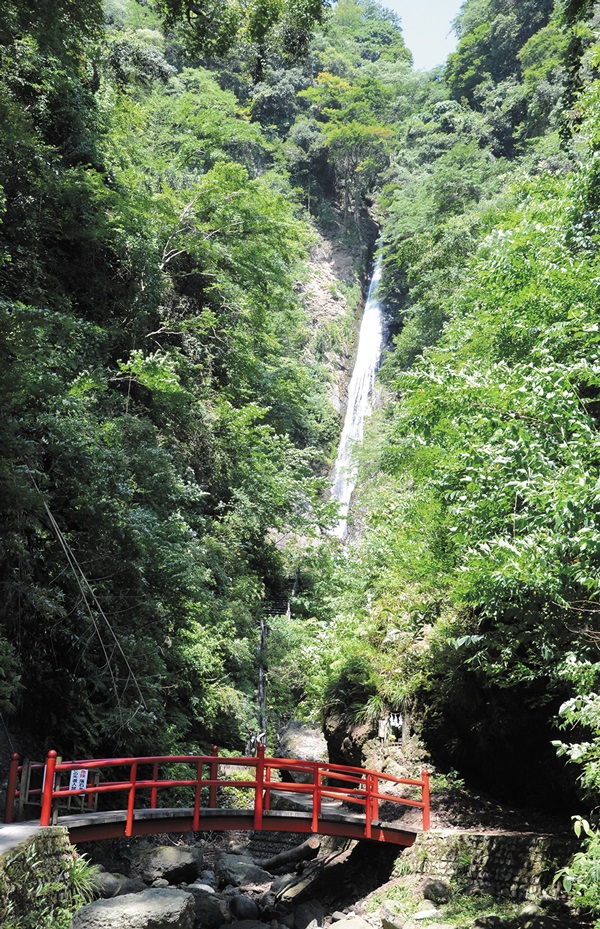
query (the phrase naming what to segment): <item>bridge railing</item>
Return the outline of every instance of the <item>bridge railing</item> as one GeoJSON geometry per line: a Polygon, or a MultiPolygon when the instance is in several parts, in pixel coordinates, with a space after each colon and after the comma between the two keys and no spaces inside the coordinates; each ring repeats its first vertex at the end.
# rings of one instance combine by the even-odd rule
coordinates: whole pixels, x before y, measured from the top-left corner
{"type": "MultiPolygon", "coordinates": [[[[125,836],[132,836],[137,801],[143,796],[144,806],[159,810],[159,792],[186,787],[193,795],[192,827],[196,832],[202,830],[202,809],[218,809],[219,788],[247,789],[253,797],[253,824],[255,831],[263,828],[265,815],[271,812],[274,797],[289,794],[308,798],[312,832],[319,832],[319,819],[323,814],[323,802],[337,800],[365,814],[364,836],[371,839],[373,825],[379,823],[380,803],[395,804],[399,814],[402,807],[418,808],[422,814],[422,829],[427,830],[430,825],[430,801],[428,772],[423,771],[420,779],[401,778],[371,770],[327,763],[265,757],[265,746],[259,745],[256,757],[231,758],[219,755],[215,746],[211,756],[154,756],[99,759],[67,762],[59,760],[55,751],[48,752],[40,795],[41,805],[40,825],[50,825],[58,804],[73,797],[80,798],[89,810],[99,797],[120,793],[126,796],[125,836]],[[250,769],[250,775],[241,780],[227,775],[231,768],[250,769]],[[407,788],[420,794],[419,800],[390,791],[407,788]],[[188,766],[188,776],[173,776],[172,769],[176,765],[188,766]],[[279,779],[284,772],[303,776],[303,781],[284,781],[279,779]],[[72,787],[73,772],[87,772],[87,776],[72,787]],[[59,783],[63,775],[69,776],[69,787],[59,783]],[[117,779],[109,780],[112,771],[117,779]],[[93,783],[88,787],[91,773],[93,783]]],[[[12,822],[15,802],[19,795],[18,779],[20,770],[18,756],[13,756],[9,773],[5,822],[12,822]]]]}

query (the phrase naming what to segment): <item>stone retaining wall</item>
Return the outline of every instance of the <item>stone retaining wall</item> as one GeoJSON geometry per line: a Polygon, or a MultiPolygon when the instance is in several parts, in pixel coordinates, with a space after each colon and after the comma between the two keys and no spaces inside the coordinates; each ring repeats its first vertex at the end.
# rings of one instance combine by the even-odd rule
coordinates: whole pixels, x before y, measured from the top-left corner
{"type": "Polygon", "coordinates": [[[448,879],[453,878],[466,887],[496,896],[508,897],[516,901],[539,899],[541,893],[551,886],[557,870],[568,863],[578,844],[571,835],[542,835],[515,833],[489,834],[433,831],[419,835],[414,846],[403,853],[399,861],[402,871],[409,866],[413,873],[421,873],[448,879]]]}

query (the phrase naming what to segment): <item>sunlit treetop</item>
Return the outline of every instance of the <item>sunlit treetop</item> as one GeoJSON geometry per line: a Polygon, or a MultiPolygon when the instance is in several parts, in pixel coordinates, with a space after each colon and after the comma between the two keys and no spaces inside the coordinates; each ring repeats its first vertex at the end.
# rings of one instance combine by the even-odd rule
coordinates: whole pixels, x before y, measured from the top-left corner
{"type": "Polygon", "coordinates": [[[322,21],[324,13],[328,5],[326,0],[254,0],[246,5],[238,0],[157,0],[157,6],[163,15],[165,24],[170,27],[183,22],[186,27],[187,37],[190,47],[207,55],[223,55],[239,40],[261,48],[272,48],[277,50],[285,60],[291,61],[302,57],[307,51],[314,26],[322,21]]]}

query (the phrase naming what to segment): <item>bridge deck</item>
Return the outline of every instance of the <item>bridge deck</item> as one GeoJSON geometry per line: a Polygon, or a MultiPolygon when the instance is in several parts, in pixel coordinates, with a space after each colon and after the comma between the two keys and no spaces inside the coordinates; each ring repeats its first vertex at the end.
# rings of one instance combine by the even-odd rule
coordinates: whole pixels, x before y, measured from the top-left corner
{"type": "MultiPolygon", "coordinates": [[[[105,838],[123,837],[126,833],[127,810],[59,816],[57,825],[66,826],[73,842],[82,842],[105,838]]],[[[136,809],[133,825],[133,835],[143,835],[161,832],[182,832],[193,831],[193,818],[194,812],[192,808],[136,809]]],[[[254,827],[254,809],[203,809],[200,821],[200,831],[227,831],[231,830],[252,831],[254,827]]],[[[319,818],[318,833],[357,839],[364,839],[365,820],[363,816],[347,813],[328,812],[319,818]]],[[[263,812],[263,830],[312,833],[312,814],[308,812],[272,810],[263,812]]],[[[403,846],[413,845],[417,834],[389,823],[374,821],[372,825],[372,840],[403,846]]]]}
{"type": "Polygon", "coordinates": [[[40,831],[41,827],[38,822],[20,822],[22,823],[0,824],[0,857],[18,846],[33,835],[40,831]]]}

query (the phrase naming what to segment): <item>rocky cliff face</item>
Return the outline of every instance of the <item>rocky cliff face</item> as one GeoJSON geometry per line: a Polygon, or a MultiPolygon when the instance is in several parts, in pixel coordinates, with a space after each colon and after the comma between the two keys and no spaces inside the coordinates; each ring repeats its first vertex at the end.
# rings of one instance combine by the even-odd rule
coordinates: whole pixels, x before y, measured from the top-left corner
{"type": "Polygon", "coordinates": [[[371,727],[366,724],[350,724],[335,713],[329,713],[324,722],[324,731],[329,753],[329,759],[332,763],[359,766],[364,762],[363,747],[366,742],[373,734],[371,727]]]}
{"type": "Polygon", "coordinates": [[[304,301],[309,311],[313,324],[313,336],[311,348],[317,360],[326,365],[331,372],[329,398],[336,412],[341,415],[345,407],[347,386],[351,372],[357,332],[357,322],[362,306],[364,282],[368,258],[367,249],[351,248],[318,235],[310,256],[308,277],[302,286],[304,301]]]}

